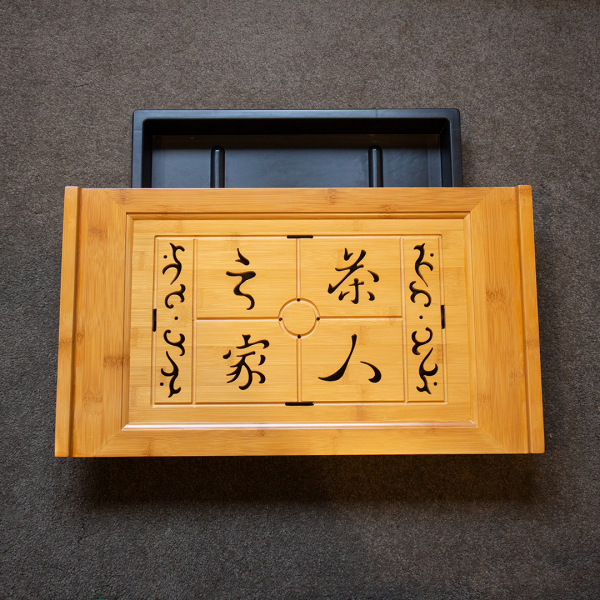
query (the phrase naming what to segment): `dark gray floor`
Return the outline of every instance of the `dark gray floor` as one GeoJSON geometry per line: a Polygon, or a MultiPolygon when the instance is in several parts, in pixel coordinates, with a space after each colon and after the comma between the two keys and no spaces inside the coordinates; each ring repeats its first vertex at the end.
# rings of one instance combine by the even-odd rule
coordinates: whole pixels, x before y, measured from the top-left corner
{"type": "Polygon", "coordinates": [[[598,348],[599,330],[599,135],[600,3],[541,1],[372,2],[366,1],[277,2],[140,1],[54,2],[2,2],[0,48],[2,284],[1,408],[1,598],[46,599],[341,599],[600,598],[600,414],[598,348]],[[236,458],[212,459],[54,459],[53,444],[63,186],[116,187],[129,186],[131,113],[138,108],[365,108],[458,107],[462,114],[465,186],[533,185],[547,453],[540,456],[236,458]]]}

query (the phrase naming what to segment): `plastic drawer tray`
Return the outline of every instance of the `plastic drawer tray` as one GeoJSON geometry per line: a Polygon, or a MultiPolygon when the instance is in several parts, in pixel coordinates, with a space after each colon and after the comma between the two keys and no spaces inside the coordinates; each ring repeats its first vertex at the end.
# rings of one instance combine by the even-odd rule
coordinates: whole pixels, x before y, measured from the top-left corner
{"type": "Polygon", "coordinates": [[[357,187],[453,187],[462,185],[462,171],[459,110],[455,109],[399,109],[389,110],[140,110],[133,112],[132,188],[202,188],[217,187],[240,188],[357,187]]]}

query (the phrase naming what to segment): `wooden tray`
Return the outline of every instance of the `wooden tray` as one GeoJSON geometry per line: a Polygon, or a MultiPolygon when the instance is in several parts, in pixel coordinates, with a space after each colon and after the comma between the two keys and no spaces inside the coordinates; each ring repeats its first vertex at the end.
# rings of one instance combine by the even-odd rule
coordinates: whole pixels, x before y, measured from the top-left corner
{"type": "Polygon", "coordinates": [[[520,188],[177,190],[145,189],[97,190],[66,188],[64,226],[56,434],[56,456],[353,454],[543,452],[543,433],[531,189],[520,188]]]}

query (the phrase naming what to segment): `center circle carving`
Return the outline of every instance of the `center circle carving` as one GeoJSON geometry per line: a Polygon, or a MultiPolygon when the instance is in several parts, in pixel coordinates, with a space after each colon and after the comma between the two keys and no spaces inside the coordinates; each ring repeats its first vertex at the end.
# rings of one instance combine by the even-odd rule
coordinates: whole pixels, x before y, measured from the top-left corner
{"type": "Polygon", "coordinates": [[[304,299],[293,299],[283,305],[280,311],[279,318],[279,322],[283,330],[288,334],[296,338],[301,338],[312,334],[316,329],[320,319],[318,310],[314,303],[304,299]]]}

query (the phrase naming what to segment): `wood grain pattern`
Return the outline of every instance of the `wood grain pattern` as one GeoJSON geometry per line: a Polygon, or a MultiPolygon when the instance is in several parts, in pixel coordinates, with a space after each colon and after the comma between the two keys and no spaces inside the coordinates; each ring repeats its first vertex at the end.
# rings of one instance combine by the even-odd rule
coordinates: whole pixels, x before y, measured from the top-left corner
{"type": "Polygon", "coordinates": [[[491,453],[505,453],[504,449],[483,430],[471,424],[454,423],[443,426],[429,424],[421,427],[394,425],[389,427],[333,428],[268,428],[257,426],[246,429],[187,429],[145,430],[132,428],[123,430],[98,451],[97,456],[225,456],[305,455],[416,454],[436,454],[455,453],[468,454],[491,453]]]}
{"type": "Polygon", "coordinates": [[[297,401],[296,339],[282,331],[277,318],[272,319],[224,321],[215,320],[197,321],[196,404],[233,403],[276,403],[293,402],[297,401]]]}
{"type": "Polygon", "coordinates": [[[301,337],[312,334],[316,329],[321,318],[317,307],[314,303],[298,298],[299,299],[289,301],[283,305],[279,314],[281,327],[287,333],[292,336],[297,336],[301,337]]]}
{"type": "Polygon", "coordinates": [[[55,435],[55,456],[69,456],[71,452],[72,410],[74,371],[76,299],[78,256],[78,228],[80,197],[80,189],[76,187],[66,187],[65,194],[63,224],[63,237],[62,254],[58,357],[57,394],[57,401],[55,435]]]}
{"type": "MultiPolygon", "coordinates": [[[[188,217],[212,215],[258,215],[310,214],[326,219],[339,215],[378,214],[382,216],[399,213],[414,216],[421,214],[435,216],[458,212],[457,217],[463,217],[475,208],[478,204],[493,188],[378,188],[374,194],[372,188],[302,189],[252,189],[240,190],[221,188],[197,190],[179,189],[175,194],[172,190],[155,188],[151,189],[126,189],[104,190],[110,199],[123,207],[127,214],[143,216],[158,215],[164,219],[179,219],[183,213],[188,217]]],[[[306,234],[302,231],[291,230],[289,234],[306,234]]]]}
{"type": "Polygon", "coordinates": [[[477,372],[476,389],[478,424],[492,435],[507,452],[528,452],[524,351],[522,342],[524,338],[522,315],[522,303],[517,203],[514,189],[494,188],[471,213],[471,225],[473,308],[475,320],[475,340],[473,345],[477,372]]]}
{"type": "MultiPolygon", "coordinates": [[[[529,187],[469,189],[212,190],[66,190],[56,440],[56,455],[90,456],[526,452],[544,451],[531,196],[529,187]],[[407,402],[414,366],[403,361],[413,347],[412,333],[419,316],[407,307],[407,264],[415,265],[415,245],[426,244],[435,278],[427,283],[434,312],[445,306],[445,330],[438,319],[428,320],[439,369],[430,402],[407,402]],[[189,374],[179,376],[190,391],[182,403],[166,398],[154,403],[152,389],[165,391],[168,384],[156,357],[175,347],[181,333],[185,334],[185,358],[191,365],[189,374]],[[298,296],[315,306],[315,326],[298,340],[285,326],[283,306],[298,296]],[[175,267],[162,274],[173,240],[184,240],[181,281],[172,282],[175,267]],[[339,298],[327,289],[364,250],[363,261],[341,285],[355,284],[339,298]],[[162,296],[185,281],[187,301],[158,313],[162,296]],[[165,322],[177,313],[180,329],[164,340],[165,322]],[[240,272],[255,271],[234,294],[240,272]],[[241,302],[249,305],[251,295],[258,310],[239,312],[241,302]],[[157,308],[157,332],[152,332],[152,309],[157,308]],[[270,345],[251,346],[247,343],[265,339],[270,345]],[[289,239],[295,235],[312,235],[314,239],[289,239]],[[292,407],[297,399],[314,405],[292,407]],[[168,290],[158,280],[166,275],[168,290]]],[[[290,328],[308,327],[312,320],[298,308],[288,314],[290,328]]]]}
{"type": "MultiPolygon", "coordinates": [[[[454,312],[451,331],[454,341],[451,363],[460,367],[452,370],[449,380],[449,402],[434,412],[414,406],[400,410],[397,405],[405,402],[406,394],[389,387],[389,382],[402,381],[402,332],[380,344],[383,348],[396,350],[388,353],[372,348],[382,367],[373,364],[375,369],[387,371],[382,381],[373,386],[374,370],[369,376],[369,359],[358,360],[358,369],[368,375],[361,386],[346,388],[349,376],[354,374],[355,366],[334,383],[320,381],[317,369],[331,360],[333,339],[323,333],[315,317],[320,315],[317,305],[304,299],[293,299],[284,304],[278,315],[285,318],[279,323],[289,335],[294,335],[283,325],[288,324],[289,306],[311,306],[312,319],[297,344],[298,357],[303,356],[304,335],[310,335],[308,352],[297,364],[299,384],[307,378],[313,380],[312,388],[321,389],[317,404],[308,412],[282,413],[275,397],[261,403],[253,392],[237,393],[238,401],[225,401],[216,384],[202,392],[203,401],[197,398],[193,410],[173,409],[164,404],[159,417],[165,422],[180,423],[211,422],[243,422],[248,419],[263,422],[303,422],[353,421],[376,422],[389,420],[419,422],[449,422],[464,419],[469,415],[468,352],[466,329],[459,324],[466,321],[466,292],[464,286],[464,245],[461,222],[454,219],[438,220],[322,220],[258,220],[232,221],[228,219],[214,220],[136,221],[136,243],[133,248],[135,270],[132,285],[137,306],[143,304],[154,279],[161,277],[160,269],[153,271],[146,257],[158,231],[169,239],[205,244],[206,250],[196,258],[206,261],[211,243],[227,251],[228,261],[212,261],[216,267],[206,271],[212,276],[197,277],[197,297],[204,295],[218,277],[224,277],[231,258],[236,257],[238,248],[250,249],[244,256],[258,256],[256,242],[261,241],[266,246],[276,243],[281,252],[275,256],[280,283],[284,286],[307,272],[305,256],[310,267],[316,248],[322,260],[316,267],[335,278],[340,278],[335,266],[343,269],[347,244],[356,244],[372,253],[365,256],[377,265],[377,282],[359,260],[355,273],[365,272],[381,289],[372,301],[365,292],[355,299],[347,290],[341,302],[336,294],[332,301],[346,307],[338,316],[320,317],[324,326],[332,318],[341,327],[355,328],[339,346],[351,344],[352,335],[357,333],[357,353],[369,341],[367,324],[382,313],[401,314],[400,299],[402,295],[400,271],[401,233],[414,234],[416,230],[438,234],[431,240],[446,240],[454,312]],[[313,239],[287,239],[286,231],[314,231],[313,239]],[[296,261],[289,251],[305,242],[313,249],[307,254],[300,251],[296,261]],[[315,352],[326,358],[310,362],[311,373],[305,371],[302,364],[315,352]],[[236,238],[217,236],[230,231],[236,231],[236,238]],[[185,233],[188,237],[170,238],[174,233],[185,233]],[[246,244],[249,240],[255,246],[254,250],[246,244]],[[346,393],[351,388],[355,397],[346,393]],[[388,306],[381,310],[381,301],[388,306]]],[[[146,377],[150,338],[145,335],[148,321],[144,313],[134,309],[132,313],[132,329],[138,332],[132,352],[130,423],[155,423],[158,414],[152,412],[146,377]]],[[[206,316],[199,314],[196,331],[204,327],[203,321],[231,321],[241,327],[259,307],[265,315],[277,318],[277,304],[269,303],[274,295],[264,276],[265,264],[257,270],[257,277],[245,282],[242,289],[252,293],[255,305],[249,312],[247,299],[225,319],[218,319],[217,300],[206,316]],[[254,288],[245,288],[251,281],[257,284],[254,288]]],[[[316,297],[321,290],[320,304],[331,302],[332,296],[328,294],[329,277],[319,276],[316,297]]],[[[232,283],[228,282],[217,297],[225,307],[234,296],[232,283]]],[[[314,401],[305,395],[300,388],[297,396],[299,401],[314,401]]],[[[226,370],[219,373],[221,386],[227,382],[226,370]]],[[[213,361],[213,368],[217,369],[221,359],[213,361]]]]}
{"type": "MultiPolygon", "coordinates": [[[[403,250],[404,296],[406,332],[406,349],[408,402],[445,402],[445,364],[442,333],[442,307],[440,266],[441,258],[440,239],[436,237],[406,237],[402,239],[403,250]]],[[[468,341],[464,338],[462,344],[467,345],[468,341]]],[[[466,296],[462,302],[466,303],[466,296]]]]}
{"type": "Polygon", "coordinates": [[[321,237],[300,240],[300,292],[302,297],[309,299],[316,304],[322,317],[351,317],[401,316],[401,301],[402,287],[400,279],[400,257],[398,237],[385,236],[373,237],[363,235],[347,237],[321,237]]]}
{"type": "MultiPolygon", "coordinates": [[[[154,404],[192,404],[193,339],[194,252],[194,241],[188,238],[156,238],[156,302],[156,332],[154,332],[154,404]]],[[[147,294],[152,296],[152,288],[148,288],[147,294]]]]}
{"type": "Polygon", "coordinates": [[[282,237],[270,239],[235,236],[237,237],[201,238],[197,240],[197,279],[202,284],[198,286],[197,318],[253,318],[276,317],[284,303],[296,297],[296,241],[282,237]]]}
{"type": "Polygon", "coordinates": [[[521,284],[523,288],[523,306],[525,365],[527,396],[529,443],[529,451],[533,453],[542,453],[544,449],[542,393],[538,315],[536,280],[532,195],[530,186],[517,186],[517,193],[519,216],[519,220],[521,271],[521,284]]]}
{"type": "Polygon", "coordinates": [[[313,334],[302,340],[302,401],[309,402],[363,403],[363,410],[369,410],[364,403],[377,402],[404,402],[402,319],[394,318],[333,319],[322,318],[318,327],[313,334]],[[346,368],[340,372],[347,360],[346,368]],[[332,375],[338,379],[331,380],[332,375]]]}
{"type": "Polygon", "coordinates": [[[125,278],[125,251],[127,224],[125,212],[100,190],[90,190],[82,194],[80,207],[79,246],[79,259],[77,283],[77,296],[75,372],[73,411],[73,455],[92,455],[121,429],[121,406],[123,391],[122,371],[124,358],[123,337],[123,310],[126,285],[125,278]]]}

